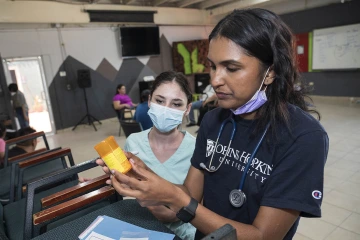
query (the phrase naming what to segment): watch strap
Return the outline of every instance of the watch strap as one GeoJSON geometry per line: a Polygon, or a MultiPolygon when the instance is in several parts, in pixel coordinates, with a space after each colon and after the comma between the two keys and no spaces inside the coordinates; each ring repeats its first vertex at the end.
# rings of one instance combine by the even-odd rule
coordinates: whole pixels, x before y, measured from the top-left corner
{"type": "Polygon", "coordinates": [[[190,203],[186,206],[180,209],[176,215],[180,220],[186,223],[191,221],[195,216],[195,213],[198,206],[198,201],[193,198],[191,198],[190,203]]]}
{"type": "Polygon", "coordinates": [[[195,213],[198,206],[198,201],[191,197],[191,200],[188,206],[184,207],[187,208],[188,211],[192,212],[195,217],[195,213]]]}

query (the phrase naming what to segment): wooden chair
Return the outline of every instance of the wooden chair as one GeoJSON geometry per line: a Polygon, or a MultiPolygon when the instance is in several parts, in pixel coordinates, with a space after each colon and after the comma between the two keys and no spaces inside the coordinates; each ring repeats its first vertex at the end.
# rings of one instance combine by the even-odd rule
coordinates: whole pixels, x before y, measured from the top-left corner
{"type": "Polygon", "coordinates": [[[0,239],[3,240],[8,240],[8,239],[5,233],[5,229],[3,221],[3,207],[1,203],[0,205],[0,239]]]}
{"type": "Polygon", "coordinates": [[[110,196],[114,194],[115,190],[111,187],[107,186],[106,182],[109,178],[109,175],[103,175],[96,178],[79,184],[73,187],[64,190],[41,199],[41,203],[43,208],[48,208],[40,212],[33,214],[33,224],[35,225],[42,224],[59,216],[69,213],[85,206],[91,203],[110,196]]]}
{"type": "Polygon", "coordinates": [[[20,200],[22,197],[22,186],[27,183],[35,179],[55,172],[64,169],[69,168],[64,157],[68,157],[69,162],[69,166],[74,166],[75,164],[71,152],[70,148],[64,148],[66,149],[61,149],[53,151],[49,151],[41,155],[33,157],[25,161],[23,161],[18,164],[19,170],[18,178],[16,187],[17,191],[16,196],[16,200],[20,200]],[[26,171],[28,176],[25,175],[26,171]]]}
{"type": "MultiPolygon", "coordinates": [[[[132,120],[133,118],[133,116],[132,109],[122,108],[124,109],[116,110],[113,105],[112,106],[113,108],[116,113],[117,119],[118,117],[119,122],[121,121],[128,120],[132,120]],[[130,116],[130,117],[128,116],[129,114],[130,116]]],[[[119,136],[121,136],[121,124],[119,127],[119,136]]]]}
{"type": "Polygon", "coordinates": [[[120,125],[123,130],[126,137],[128,137],[130,134],[143,131],[141,124],[137,122],[134,120],[120,120],[120,125]]]}
{"type": "Polygon", "coordinates": [[[47,150],[49,150],[50,149],[47,141],[45,133],[42,130],[41,132],[37,132],[33,133],[23,136],[11,139],[6,141],[4,157],[4,168],[8,166],[8,152],[11,146],[15,145],[18,143],[23,142],[29,140],[35,139],[39,137],[42,137],[44,141],[47,150]]]}
{"type": "MultiPolygon", "coordinates": [[[[39,181],[55,174],[59,172],[65,171],[72,167],[60,170],[40,177],[33,181],[29,182],[27,186],[25,198],[19,200],[8,204],[4,208],[4,219],[7,232],[7,236],[11,239],[22,239],[26,212],[26,204],[32,201],[32,210],[37,212],[42,210],[41,204],[40,200],[46,196],[50,195],[63,190],[67,188],[72,187],[78,184],[78,177],[76,173],[71,174],[73,175],[68,175],[55,184],[51,185],[44,185],[36,191],[29,189],[31,183],[39,181]],[[31,191],[31,200],[28,196],[31,191]]],[[[44,156],[39,156],[28,160],[33,161],[37,163],[41,163],[41,161],[59,159],[66,157],[72,160],[72,155],[70,149],[62,149],[49,153],[44,156]]],[[[29,163],[27,162],[25,165],[29,163]]]]}
{"type": "Polygon", "coordinates": [[[42,208],[43,207],[47,207],[60,203],[69,199],[73,197],[79,196],[87,192],[88,191],[92,190],[101,186],[105,186],[106,184],[106,180],[108,180],[110,176],[106,174],[101,176],[85,182],[79,184],[75,186],[56,193],[41,199],[42,208]]]}
{"type": "Polygon", "coordinates": [[[37,236],[40,232],[44,231],[44,227],[48,226],[52,224],[51,228],[59,226],[61,222],[67,222],[74,219],[119,200],[119,196],[113,188],[105,183],[109,176],[105,175],[97,178],[77,185],[41,199],[42,207],[52,206],[50,207],[38,212],[33,210],[34,202],[34,193],[36,189],[41,188],[47,185],[52,185],[70,176],[97,166],[94,159],[48,176],[37,181],[33,182],[28,185],[26,211],[23,239],[27,240],[37,236]],[[66,221],[61,221],[66,217],[66,221]]]}
{"type": "MultiPolygon", "coordinates": [[[[13,202],[15,199],[15,190],[19,183],[24,184],[34,177],[38,177],[48,173],[50,169],[44,167],[41,169],[38,167],[33,168],[29,167],[33,164],[28,164],[28,166],[22,168],[22,180],[18,181],[19,173],[19,163],[41,155],[47,153],[58,150],[59,148],[51,150],[47,150],[46,148],[42,148],[30,153],[22,154],[12,158],[8,159],[9,166],[0,170],[0,175],[2,179],[0,182],[0,202],[3,204],[7,204],[13,202]]],[[[64,164],[56,164],[55,167],[56,168],[63,166],[64,164]]]]}

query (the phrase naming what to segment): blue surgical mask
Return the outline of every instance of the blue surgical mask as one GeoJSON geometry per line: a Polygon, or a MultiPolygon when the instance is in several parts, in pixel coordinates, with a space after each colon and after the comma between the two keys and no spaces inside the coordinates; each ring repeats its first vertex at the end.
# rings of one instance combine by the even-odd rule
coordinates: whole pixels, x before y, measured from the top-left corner
{"type": "Polygon", "coordinates": [[[178,110],[159,105],[152,102],[150,104],[150,109],[148,110],[148,114],[150,117],[156,129],[157,129],[161,132],[169,132],[175,128],[182,123],[183,116],[185,111],[178,110]]]}
{"type": "Polygon", "coordinates": [[[267,102],[267,97],[265,92],[266,88],[262,91],[260,91],[261,88],[263,84],[267,74],[270,68],[268,68],[263,79],[259,89],[258,89],[250,100],[246,103],[240,107],[235,110],[230,109],[235,115],[239,115],[241,114],[253,112],[259,108],[267,102]]]}

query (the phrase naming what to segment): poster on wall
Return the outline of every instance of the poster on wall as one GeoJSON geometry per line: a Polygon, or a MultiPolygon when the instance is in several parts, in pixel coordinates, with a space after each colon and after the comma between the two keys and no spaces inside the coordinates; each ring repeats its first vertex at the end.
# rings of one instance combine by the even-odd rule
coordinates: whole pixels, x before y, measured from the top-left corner
{"type": "Polygon", "coordinates": [[[204,73],[209,72],[209,67],[207,63],[207,56],[208,52],[209,44],[208,40],[198,40],[177,42],[173,42],[173,48],[172,46],[173,56],[173,62],[174,70],[183,73],[187,75],[198,73],[204,73]]]}

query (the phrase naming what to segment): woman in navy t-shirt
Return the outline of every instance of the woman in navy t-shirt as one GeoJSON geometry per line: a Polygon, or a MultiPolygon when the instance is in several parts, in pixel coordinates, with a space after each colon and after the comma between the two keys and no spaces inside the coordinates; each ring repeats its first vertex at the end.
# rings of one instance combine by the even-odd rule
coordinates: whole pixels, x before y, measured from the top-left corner
{"type": "Polygon", "coordinates": [[[324,167],[328,151],[328,136],[318,120],[313,117],[304,99],[304,87],[295,90],[294,85],[300,83],[296,66],[296,60],[294,51],[295,41],[289,28],[276,14],[264,9],[235,10],[219,22],[210,35],[208,58],[210,66],[211,84],[217,95],[219,108],[211,111],[206,114],[200,127],[195,149],[187,177],[183,185],[173,185],[154,174],[135,156],[129,156],[138,178],[113,172],[112,185],[120,194],[137,198],[142,206],[164,205],[177,213],[177,217],[185,222],[189,222],[197,228],[196,239],[200,239],[228,223],[236,229],[237,239],[293,239],[300,217],[320,217],[323,189],[324,167]],[[221,137],[217,140],[220,129],[226,119],[231,121],[224,126],[221,137]],[[257,153],[251,158],[257,144],[259,147],[257,153]],[[265,139],[260,143],[263,134],[265,139]],[[231,135],[235,131],[233,139],[231,135]]]}

